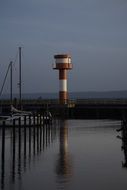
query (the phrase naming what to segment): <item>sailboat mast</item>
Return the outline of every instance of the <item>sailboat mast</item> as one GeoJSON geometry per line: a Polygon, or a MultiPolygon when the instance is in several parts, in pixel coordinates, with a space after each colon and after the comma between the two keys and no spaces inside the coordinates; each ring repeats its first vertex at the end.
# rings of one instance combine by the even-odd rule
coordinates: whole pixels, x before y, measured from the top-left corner
{"type": "Polygon", "coordinates": [[[22,81],[21,70],[22,69],[21,66],[21,47],[19,47],[19,107],[21,110],[21,103],[22,99],[21,95],[22,91],[21,85],[22,81]]]}
{"type": "Polygon", "coordinates": [[[12,64],[13,62],[11,60],[10,65],[10,103],[12,106],[12,64]]]}

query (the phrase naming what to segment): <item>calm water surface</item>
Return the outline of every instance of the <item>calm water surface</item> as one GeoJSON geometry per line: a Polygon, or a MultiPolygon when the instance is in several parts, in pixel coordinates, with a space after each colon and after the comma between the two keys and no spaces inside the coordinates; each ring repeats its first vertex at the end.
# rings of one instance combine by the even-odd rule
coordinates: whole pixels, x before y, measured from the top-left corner
{"type": "Polygon", "coordinates": [[[124,190],[127,186],[127,169],[121,165],[125,162],[125,151],[121,150],[122,143],[121,139],[117,138],[117,135],[122,135],[115,130],[120,128],[121,124],[119,121],[101,120],[66,120],[57,122],[51,126],[25,128],[17,129],[19,128],[13,129],[5,128],[5,145],[2,136],[4,133],[1,128],[0,131],[0,189],[11,190],[33,190],[37,189],[52,190],[58,189],[75,190],[79,189],[82,190],[105,190],[109,189],[114,190],[124,190]]]}

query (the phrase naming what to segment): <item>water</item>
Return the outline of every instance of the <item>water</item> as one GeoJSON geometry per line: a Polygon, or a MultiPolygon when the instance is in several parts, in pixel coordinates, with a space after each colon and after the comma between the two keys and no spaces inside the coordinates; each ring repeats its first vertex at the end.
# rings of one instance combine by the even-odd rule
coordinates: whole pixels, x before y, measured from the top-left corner
{"type": "Polygon", "coordinates": [[[6,128],[5,133],[5,145],[2,136],[2,129],[0,129],[0,189],[19,190],[49,189],[56,190],[54,189],[77,190],[77,189],[84,190],[84,189],[91,190],[105,190],[109,189],[116,190],[124,190],[127,185],[127,172],[126,168],[122,167],[122,162],[125,162],[124,151],[121,150],[122,143],[121,139],[117,138],[118,132],[115,131],[121,126],[120,121],[100,120],[66,120],[57,122],[51,126],[26,128],[17,129],[19,128],[13,129],[6,128]]]}

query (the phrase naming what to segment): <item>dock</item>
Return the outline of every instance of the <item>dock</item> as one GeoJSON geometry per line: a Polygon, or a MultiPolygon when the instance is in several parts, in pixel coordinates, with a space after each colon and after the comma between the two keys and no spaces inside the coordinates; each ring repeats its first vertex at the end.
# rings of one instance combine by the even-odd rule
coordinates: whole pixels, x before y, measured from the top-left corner
{"type": "MultiPolygon", "coordinates": [[[[24,110],[31,111],[34,113],[41,113],[43,114],[46,110],[50,111],[53,117],[55,118],[74,119],[122,119],[127,116],[127,99],[80,99],[70,100],[65,104],[59,104],[58,100],[54,99],[37,99],[33,100],[22,100],[22,109],[24,110]]],[[[2,106],[2,111],[5,113],[9,111],[10,107],[10,101],[8,100],[2,100],[4,101],[0,102],[2,106]]],[[[14,106],[18,108],[18,102],[14,101],[14,106]]]]}

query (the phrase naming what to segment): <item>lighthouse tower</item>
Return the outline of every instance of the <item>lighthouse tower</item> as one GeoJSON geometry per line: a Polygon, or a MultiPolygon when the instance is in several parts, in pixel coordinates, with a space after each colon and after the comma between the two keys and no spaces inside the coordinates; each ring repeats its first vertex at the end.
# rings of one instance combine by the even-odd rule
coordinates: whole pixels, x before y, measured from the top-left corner
{"type": "Polygon", "coordinates": [[[66,104],[68,99],[67,84],[67,70],[68,70],[72,69],[71,56],[67,54],[59,54],[54,56],[55,62],[55,64],[53,64],[53,69],[55,69],[59,70],[59,100],[60,104],[66,104]]]}

